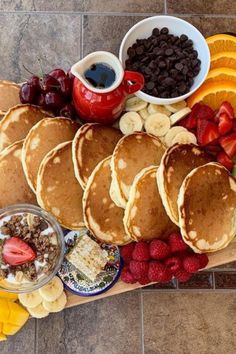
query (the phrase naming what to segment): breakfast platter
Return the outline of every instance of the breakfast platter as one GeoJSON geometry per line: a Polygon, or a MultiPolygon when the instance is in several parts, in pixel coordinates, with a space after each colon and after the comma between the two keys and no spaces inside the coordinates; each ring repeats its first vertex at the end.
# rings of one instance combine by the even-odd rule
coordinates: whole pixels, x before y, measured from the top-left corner
{"type": "Polygon", "coordinates": [[[59,67],[40,77],[35,74],[22,84],[0,79],[0,341],[18,332],[30,317],[40,319],[67,308],[157,283],[166,284],[175,279],[180,283],[188,282],[195,273],[236,260],[236,37],[231,34],[216,34],[206,38],[190,23],[172,16],[155,16],[140,21],[127,32],[120,45],[119,58],[110,52],[100,51],[91,53],[76,63],[66,72],[59,67]]]}

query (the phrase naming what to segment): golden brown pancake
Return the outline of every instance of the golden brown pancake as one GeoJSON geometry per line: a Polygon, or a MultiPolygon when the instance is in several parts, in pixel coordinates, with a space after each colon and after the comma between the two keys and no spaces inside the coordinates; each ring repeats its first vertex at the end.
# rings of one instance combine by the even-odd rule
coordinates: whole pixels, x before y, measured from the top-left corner
{"type": "Polygon", "coordinates": [[[111,156],[102,161],[97,165],[89,178],[84,192],[83,203],[84,218],[86,226],[95,237],[100,240],[111,244],[122,245],[130,242],[130,237],[126,234],[123,223],[124,210],[116,206],[110,198],[109,191],[111,180],[111,173],[110,166],[111,156]]]}
{"type": "Polygon", "coordinates": [[[93,170],[97,164],[105,158],[111,155],[117,143],[123,135],[119,130],[112,127],[104,126],[99,124],[93,123],[89,123],[82,126],[78,131],[74,138],[73,143],[72,149],[73,153],[73,160],[75,172],[76,177],[83,188],[85,188],[88,179],[93,170]]]}
{"type": "Polygon", "coordinates": [[[29,187],[26,179],[24,174],[21,162],[21,157],[23,141],[19,141],[4,149],[0,154],[0,208],[6,207],[6,206],[19,203],[24,203],[37,204],[36,199],[34,194],[29,187]]]}
{"type": "Polygon", "coordinates": [[[40,206],[54,215],[60,224],[66,228],[73,230],[77,230],[84,226],[82,207],[82,199],[83,191],[80,185],[74,175],[74,170],[72,160],[72,141],[70,142],[65,142],[60,144],[49,152],[42,161],[39,169],[37,183],[37,199],[40,206]]]}
{"type": "Polygon", "coordinates": [[[159,193],[156,181],[157,166],[151,166],[141,170],[135,178],[132,187],[131,187],[129,199],[125,210],[124,223],[126,231],[130,236],[133,239],[137,241],[141,240],[150,240],[156,238],[165,238],[172,232],[177,230],[177,226],[173,224],[167,215],[162,203],[159,193]]]}
{"type": "Polygon", "coordinates": [[[9,111],[7,110],[14,106],[20,104],[19,91],[20,93],[20,86],[13,82],[5,80],[0,80],[0,111],[3,113],[9,111]]]}
{"type": "Polygon", "coordinates": [[[236,181],[226,168],[217,163],[212,162],[197,168],[192,171],[186,176],[180,189],[178,200],[179,218],[179,222],[182,235],[185,241],[194,251],[199,253],[208,252],[213,252],[225,248],[234,237],[236,233],[236,181]]]}
{"type": "Polygon", "coordinates": [[[73,139],[76,132],[78,128],[78,124],[74,122],[70,119],[57,117],[58,118],[45,118],[41,120],[35,125],[31,129],[27,135],[24,142],[23,146],[22,155],[22,162],[25,174],[28,182],[32,190],[36,192],[37,177],[39,166],[46,154],[59,144],[63,142],[70,141],[73,139]]]}
{"type": "Polygon", "coordinates": [[[131,186],[135,177],[142,169],[151,165],[159,165],[161,158],[165,151],[165,148],[158,138],[143,132],[138,132],[126,136],[121,139],[116,146],[113,153],[111,162],[112,176],[112,181],[110,194],[114,202],[120,207],[125,208],[128,199],[131,186]]]}
{"type": "Polygon", "coordinates": [[[17,141],[21,140],[25,138],[29,131],[37,122],[46,117],[50,117],[50,113],[43,110],[40,107],[26,104],[27,105],[18,105],[8,110],[8,111],[0,122],[0,151],[6,147],[17,141]]]}
{"type": "Polygon", "coordinates": [[[172,221],[178,225],[178,212],[177,201],[179,190],[184,179],[188,173],[192,170],[197,167],[205,164],[211,161],[211,159],[207,153],[200,147],[193,144],[176,144],[168,149],[163,156],[158,170],[157,177],[158,186],[161,197],[165,208],[168,215],[172,221]]]}

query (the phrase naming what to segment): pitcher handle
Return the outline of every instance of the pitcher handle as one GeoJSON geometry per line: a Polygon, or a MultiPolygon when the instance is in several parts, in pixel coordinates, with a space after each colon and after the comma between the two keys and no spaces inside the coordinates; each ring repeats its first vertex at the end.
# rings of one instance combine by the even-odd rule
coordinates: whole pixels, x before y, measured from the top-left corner
{"type": "Polygon", "coordinates": [[[124,74],[124,82],[125,90],[127,93],[128,94],[132,94],[142,89],[145,83],[143,75],[141,73],[130,71],[125,71],[124,74]]]}

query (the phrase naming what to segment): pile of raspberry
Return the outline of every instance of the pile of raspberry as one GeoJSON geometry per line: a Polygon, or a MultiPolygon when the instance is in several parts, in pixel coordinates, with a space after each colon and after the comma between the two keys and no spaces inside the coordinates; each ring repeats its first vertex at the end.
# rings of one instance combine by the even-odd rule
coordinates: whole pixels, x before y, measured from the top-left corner
{"type": "Polygon", "coordinates": [[[171,233],[166,241],[155,239],[150,242],[143,241],[133,242],[125,246],[121,247],[121,255],[124,262],[124,266],[122,270],[121,277],[122,281],[126,283],[135,283],[137,282],[143,285],[149,284],[151,282],[167,283],[174,277],[180,282],[186,282],[191,278],[193,274],[206,267],[208,263],[208,258],[206,254],[195,254],[182,239],[181,234],[177,233],[171,233]]]}

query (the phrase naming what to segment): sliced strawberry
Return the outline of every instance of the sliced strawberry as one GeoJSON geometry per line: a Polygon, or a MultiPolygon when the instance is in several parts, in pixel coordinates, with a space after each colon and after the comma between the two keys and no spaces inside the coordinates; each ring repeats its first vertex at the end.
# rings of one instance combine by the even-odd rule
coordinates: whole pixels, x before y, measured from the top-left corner
{"type": "Polygon", "coordinates": [[[32,261],[36,258],[36,254],[28,244],[19,238],[17,237],[11,237],[4,242],[2,253],[3,259],[5,263],[10,265],[13,266],[21,265],[32,261]]]}
{"type": "Polygon", "coordinates": [[[176,125],[185,127],[186,129],[187,118],[189,117],[186,117],[184,118],[179,121],[178,122],[176,125]]]}
{"type": "Polygon", "coordinates": [[[234,165],[233,161],[231,160],[227,154],[223,151],[221,151],[217,156],[217,161],[223,165],[225,167],[230,170],[232,170],[232,169],[234,165]]]}
{"type": "Polygon", "coordinates": [[[219,116],[219,123],[218,127],[220,135],[224,135],[228,133],[232,128],[233,124],[233,120],[229,117],[227,113],[221,113],[219,116]]]}
{"type": "Polygon", "coordinates": [[[200,119],[202,120],[198,120],[197,133],[197,139],[199,144],[204,146],[211,143],[213,141],[219,137],[219,134],[217,125],[212,122],[209,121],[204,119],[200,119]]]}
{"type": "Polygon", "coordinates": [[[236,132],[236,119],[235,117],[232,121],[232,130],[236,132]]]}
{"type": "Polygon", "coordinates": [[[206,151],[210,154],[216,156],[214,155],[218,155],[218,152],[219,154],[222,150],[221,146],[219,144],[217,145],[210,143],[212,144],[207,145],[205,148],[206,151]]]}
{"type": "Polygon", "coordinates": [[[193,113],[197,120],[198,119],[213,120],[215,116],[215,114],[213,110],[208,106],[203,104],[195,104],[193,107],[192,112],[189,114],[193,113]]]}
{"type": "Polygon", "coordinates": [[[234,111],[232,106],[229,102],[225,101],[221,104],[221,105],[217,114],[218,118],[222,113],[226,113],[229,117],[231,119],[235,118],[234,117],[234,111]]]}
{"type": "Polygon", "coordinates": [[[220,138],[219,140],[220,144],[228,156],[232,158],[236,153],[236,133],[232,133],[228,135],[220,138]]]}
{"type": "Polygon", "coordinates": [[[197,127],[197,119],[193,112],[191,112],[186,118],[185,128],[188,129],[193,129],[197,127]]]}

